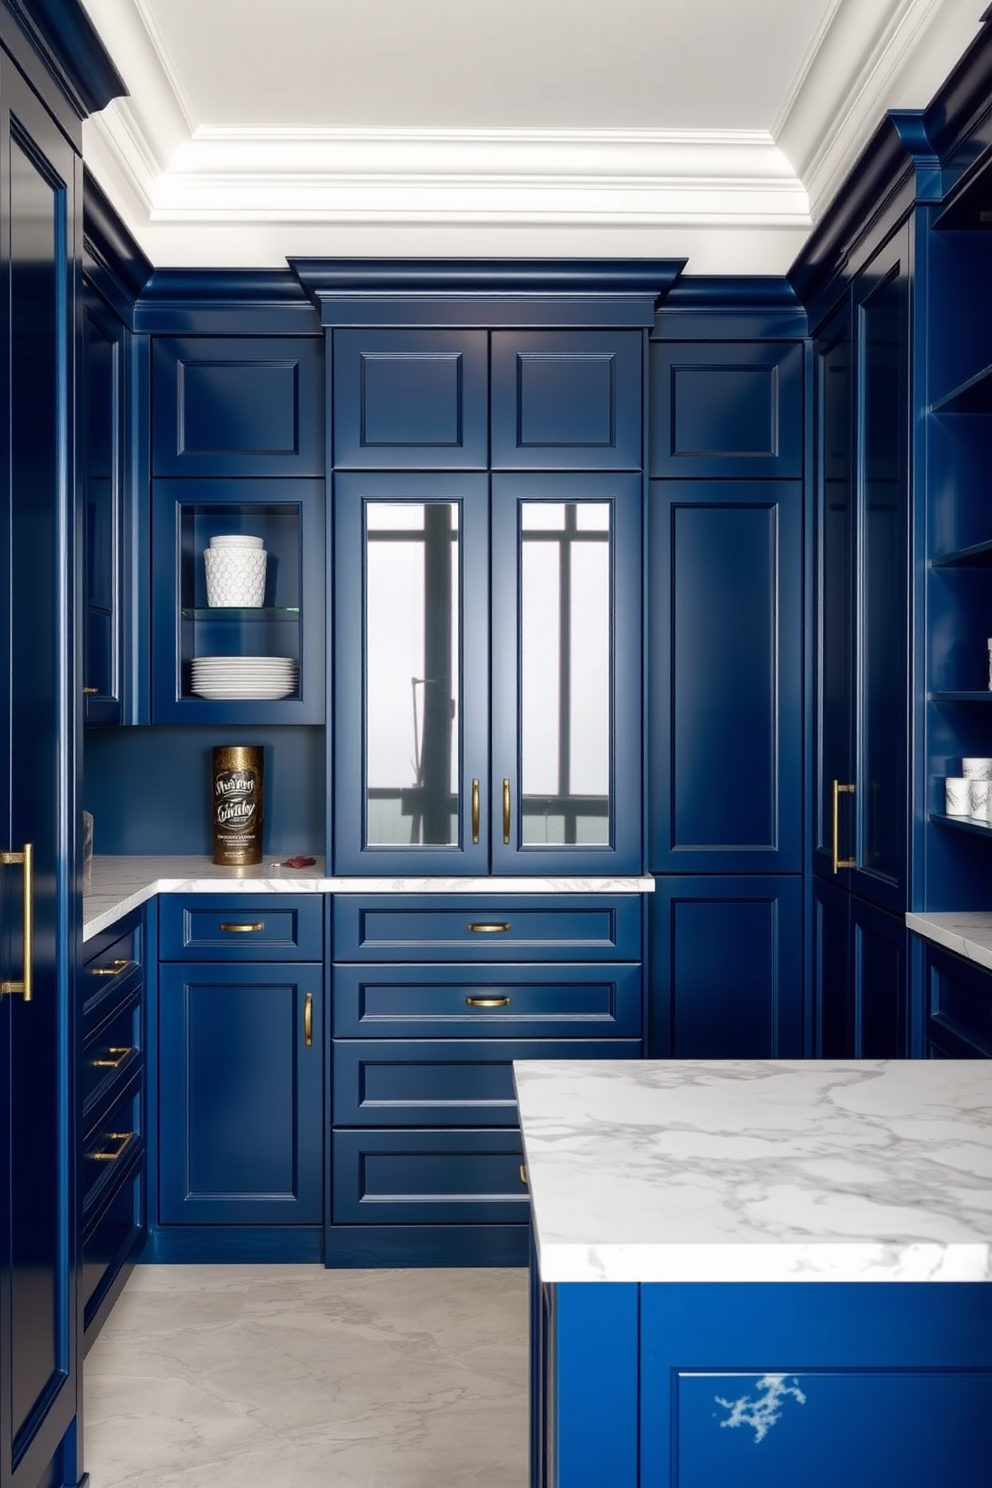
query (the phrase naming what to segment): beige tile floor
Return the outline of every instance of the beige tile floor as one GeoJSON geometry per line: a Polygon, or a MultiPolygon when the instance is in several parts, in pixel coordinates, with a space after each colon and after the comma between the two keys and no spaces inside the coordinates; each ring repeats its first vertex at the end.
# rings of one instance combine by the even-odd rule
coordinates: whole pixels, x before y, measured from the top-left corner
{"type": "Polygon", "coordinates": [[[326,1270],[317,1266],[196,1266],[138,1266],[84,1364],[85,1462],[93,1488],[354,1488],[525,1488],[527,1481],[527,1273],[517,1269],[326,1270]]]}

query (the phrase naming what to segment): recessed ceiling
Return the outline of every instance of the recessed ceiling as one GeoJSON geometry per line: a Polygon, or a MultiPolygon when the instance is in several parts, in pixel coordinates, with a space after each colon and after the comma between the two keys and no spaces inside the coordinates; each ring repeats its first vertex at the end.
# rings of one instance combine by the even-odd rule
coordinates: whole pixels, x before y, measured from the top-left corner
{"type": "Polygon", "coordinates": [[[688,256],[690,273],[784,273],[817,216],[888,107],[923,107],[977,30],[984,0],[498,0],[82,0],[130,91],[84,126],[84,154],[94,174],[153,263],[160,267],[283,267],[288,255],[688,256]]]}

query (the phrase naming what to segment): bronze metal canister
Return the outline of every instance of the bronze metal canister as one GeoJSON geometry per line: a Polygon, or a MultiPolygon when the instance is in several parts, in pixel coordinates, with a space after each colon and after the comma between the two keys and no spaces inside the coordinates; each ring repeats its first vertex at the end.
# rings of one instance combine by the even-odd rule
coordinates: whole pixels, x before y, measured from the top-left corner
{"type": "Polygon", "coordinates": [[[263,748],[255,746],[216,746],[212,752],[212,791],[213,863],[224,865],[252,865],[262,862],[262,840],[264,805],[263,748]]]}

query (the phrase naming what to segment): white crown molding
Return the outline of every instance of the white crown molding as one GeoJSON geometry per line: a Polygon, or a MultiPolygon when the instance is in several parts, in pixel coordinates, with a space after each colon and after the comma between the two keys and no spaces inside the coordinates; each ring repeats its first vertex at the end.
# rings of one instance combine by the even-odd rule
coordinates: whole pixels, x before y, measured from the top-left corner
{"type": "Polygon", "coordinates": [[[801,79],[801,86],[794,90],[774,138],[807,188],[813,222],[819,219],[890,107],[924,108],[976,32],[989,0],[839,0],[801,79]]]}

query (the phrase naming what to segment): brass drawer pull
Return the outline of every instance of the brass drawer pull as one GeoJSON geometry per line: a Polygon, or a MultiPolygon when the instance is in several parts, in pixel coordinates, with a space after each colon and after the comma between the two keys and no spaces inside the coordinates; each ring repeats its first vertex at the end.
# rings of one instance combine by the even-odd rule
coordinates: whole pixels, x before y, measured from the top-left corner
{"type": "Polygon", "coordinates": [[[91,1061],[92,1067],[114,1069],[120,1068],[125,1061],[135,1050],[133,1046],[125,1047],[111,1047],[107,1049],[107,1055],[116,1057],[99,1058],[91,1061]]]}
{"type": "Polygon", "coordinates": [[[522,1184],[529,1187],[529,1179],[527,1169],[524,1164],[520,1164],[519,1169],[519,1177],[522,1184]]]}
{"type": "Polygon", "coordinates": [[[23,939],[23,980],[5,980],[0,983],[0,995],[16,994],[21,995],[26,1003],[32,1001],[34,912],[33,901],[33,843],[25,843],[21,852],[6,851],[0,852],[0,864],[12,866],[23,865],[22,909],[23,939]]]}
{"type": "Polygon", "coordinates": [[[480,787],[478,778],[473,778],[471,786],[471,807],[472,845],[478,845],[480,838],[480,787]]]}
{"type": "Polygon", "coordinates": [[[119,1160],[136,1134],[135,1132],[111,1132],[106,1134],[102,1140],[108,1142],[113,1141],[119,1144],[113,1151],[94,1150],[87,1153],[87,1158],[98,1161],[104,1161],[113,1162],[119,1160]]]}
{"type": "Polygon", "coordinates": [[[507,922],[499,923],[488,923],[470,922],[465,925],[467,930],[474,933],[503,933],[508,932],[511,928],[511,924],[507,922]]]}
{"type": "Polygon", "coordinates": [[[832,784],[832,865],[834,875],[841,869],[857,868],[857,862],[855,858],[841,859],[839,855],[839,797],[841,793],[855,794],[857,787],[853,784],[842,784],[835,779],[832,784]]]}
{"type": "Polygon", "coordinates": [[[115,977],[119,976],[128,968],[137,964],[131,960],[123,959],[118,959],[113,962],[111,966],[106,968],[90,968],[89,974],[93,976],[102,977],[115,977]]]}
{"type": "Polygon", "coordinates": [[[306,1047],[312,1047],[313,1039],[313,994],[309,992],[305,994],[304,1005],[304,1042],[306,1047]]]}
{"type": "Polygon", "coordinates": [[[471,996],[465,996],[466,1005],[473,1007],[486,1008],[492,1008],[509,1006],[511,1002],[510,996],[489,997],[491,998],[471,996]]]}
{"type": "Polygon", "coordinates": [[[509,779],[504,777],[502,784],[503,824],[503,843],[507,846],[510,842],[511,812],[511,804],[510,783],[509,779]]]}
{"type": "Polygon", "coordinates": [[[84,696],[98,696],[101,690],[97,687],[85,686],[82,689],[84,696]]]}
{"type": "Polygon", "coordinates": [[[219,926],[220,930],[225,932],[240,933],[253,933],[263,931],[265,927],[264,922],[246,923],[226,923],[222,922],[219,926]]]}

